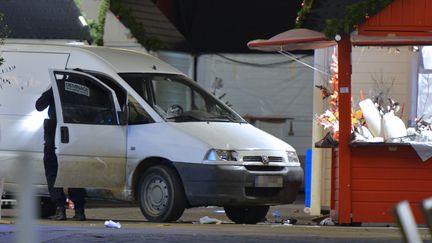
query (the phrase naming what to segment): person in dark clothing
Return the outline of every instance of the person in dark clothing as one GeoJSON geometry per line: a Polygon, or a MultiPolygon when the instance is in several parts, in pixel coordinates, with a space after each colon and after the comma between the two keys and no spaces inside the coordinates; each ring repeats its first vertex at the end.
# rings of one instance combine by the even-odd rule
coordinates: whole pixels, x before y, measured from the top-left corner
{"type": "MultiPolygon", "coordinates": [[[[57,157],[55,153],[55,135],[57,122],[56,119],[56,114],[53,94],[52,87],[42,94],[40,98],[36,102],[35,106],[38,111],[44,111],[48,106],[48,115],[49,119],[44,119],[44,156],[43,158],[48,188],[52,200],[56,205],[56,213],[51,218],[55,220],[66,220],[66,196],[64,193],[63,188],[54,187],[55,180],[56,180],[58,165],[57,157]]],[[[85,197],[85,190],[82,188],[68,188],[68,195],[74,204],[75,214],[71,220],[83,221],[86,220],[84,211],[85,197]]]]}

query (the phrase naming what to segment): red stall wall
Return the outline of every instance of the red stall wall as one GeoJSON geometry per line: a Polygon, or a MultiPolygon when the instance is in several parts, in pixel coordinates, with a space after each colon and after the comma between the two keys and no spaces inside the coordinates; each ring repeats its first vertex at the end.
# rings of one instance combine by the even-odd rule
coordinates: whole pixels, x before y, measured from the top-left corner
{"type": "Polygon", "coordinates": [[[424,162],[420,159],[414,149],[409,145],[393,145],[371,146],[365,146],[351,147],[351,169],[351,190],[352,222],[396,222],[392,210],[397,203],[404,200],[408,200],[416,218],[416,223],[425,223],[419,207],[422,200],[432,196],[432,158],[424,162]]]}

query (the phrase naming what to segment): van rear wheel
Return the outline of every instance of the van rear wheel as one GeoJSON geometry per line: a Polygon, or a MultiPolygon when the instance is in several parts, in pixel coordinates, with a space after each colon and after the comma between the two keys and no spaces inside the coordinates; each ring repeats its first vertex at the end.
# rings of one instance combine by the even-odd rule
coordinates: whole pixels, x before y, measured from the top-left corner
{"type": "Polygon", "coordinates": [[[264,220],[269,210],[269,206],[226,206],[224,207],[226,215],[229,219],[238,224],[255,224],[264,220]]]}
{"type": "Polygon", "coordinates": [[[154,166],[145,171],[140,179],[138,189],[138,199],[141,211],[147,220],[154,222],[167,222],[174,221],[180,218],[185,210],[185,196],[181,181],[175,170],[166,166],[154,166]]]}

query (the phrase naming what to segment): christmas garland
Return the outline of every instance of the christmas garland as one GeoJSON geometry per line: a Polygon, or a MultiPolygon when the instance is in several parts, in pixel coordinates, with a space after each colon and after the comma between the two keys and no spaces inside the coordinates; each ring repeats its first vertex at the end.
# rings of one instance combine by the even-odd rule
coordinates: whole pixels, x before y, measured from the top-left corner
{"type": "Polygon", "coordinates": [[[102,0],[100,4],[99,11],[98,15],[96,20],[89,21],[89,25],[91,32],[91,34],[92,38],[96,45],[101,46],[105,45],[103,39],[105,26],[106,14],[110,6],[110,0],[102,0]]]}
{"type": "MultiPolygon", "coordinates": [[[[127,8],[122,5],[121,0],[101,0],[98,16],[96,20],[87,20],[90,30],[92,38],[95,44],[101,46],[104,44],[103,39],[105,26],[106,12],[110,9],[124,25],[128,27],[131,32],[138,42],[148,50],[157,51],[165,46],[159,38],[154,36],[148,36],[142,24],[136,21],[134,17],[130,8],[127,8]]],[[[81,3],[81,0],[75,0],[76,5],[79,7],[81,3]]]]}
{"type": "Polygon", "coordinates": [[[162,49],[165,45],[163,43],[158,37],[154,36],[149,36],[146,32],[142,24],[136,21],[136,20],[133,16],[131,9],[123,6],[121,3],[121,0],[111,0],[111,5],[110,9],[119,19],[123,24],[129,28],[131,32],[138,42],[148,50],[155,51],[162,49]]]}
{"type": "Polygon", "coordinates": [[[303,22],[306,18],[306,15],[309,14],[313,3],[313,0],[303,0],[302,5],[301,3],[301,8],[297,15],[296,22],[295,26],[297,27],[295,28],[299,28],[302,26],[303,22]]]}
{"type": "Polygon", "coordinates": [[[343,19],[326,19],[326,26],[323,32],[328,38],[334,38],[337,34],[342,35],[349,35],[354,28],[357,28],[358,25],[361,24],[371,16],[375,14],[379,11],[384,8],[388,5],[394,1],[392,0],[366,0],[350,5],[345,8],[345,14],[343,19]]]}
{"type": "MultiPolygon", "coordinates": [[[[96,45],[101,46],[105,45],[104,44],[103,38],[104,34],[105,24],[106,14],[110,6],[110,0],[101,0],[99,8],[99,12],[96,20],[90,19],[86,19],[87,22],[90,29],[90,33],[93,41],[96,45]]],[[[75,3],[83,16],[85,16],[81,8],[81,0],[75,0],[75,3]]]]}

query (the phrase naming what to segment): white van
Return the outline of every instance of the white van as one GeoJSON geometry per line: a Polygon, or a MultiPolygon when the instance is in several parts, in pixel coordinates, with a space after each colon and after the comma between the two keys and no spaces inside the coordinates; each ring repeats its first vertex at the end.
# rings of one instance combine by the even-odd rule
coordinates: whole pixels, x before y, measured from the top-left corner
{"type": "Polygon", "coordinates": [[[52,86],[56,104],[57,124],[56,141],[59,164],[56,186],[67,187],[85,187],[89,196],[138,202],[144,216],[150,221],[164,222],[178,220],[186,208],[200,206],[223,206],[228,217],[236,223],[256,223],[264,218],[271,205],[292,203],[303,180],[303,172],[295,151],[290,145],[250,125],[239,115],[177,70],[158,59],[147,54],[132,51],[89,46],[31,45],[0,45],[0,54],[5,62],[0,67],[0,172],[5,178],[5,191],[15,192],[19,173],[13,173],[15,164],[24,158],[30,162],[39,196],[48,196],[43,165],[43,122],[48,113],[35,111],[35,102],[45,90],[52,86]]]}

